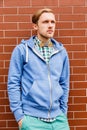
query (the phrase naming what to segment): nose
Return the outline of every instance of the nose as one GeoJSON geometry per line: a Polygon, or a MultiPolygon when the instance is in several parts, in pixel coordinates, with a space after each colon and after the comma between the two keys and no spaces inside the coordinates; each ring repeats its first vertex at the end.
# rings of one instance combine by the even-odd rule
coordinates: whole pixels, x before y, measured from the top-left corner
{"type": "Polygon", "coordinates": [[[49,23],[49,27],[53,27],[53,25],[50,21],[49,23]]]}

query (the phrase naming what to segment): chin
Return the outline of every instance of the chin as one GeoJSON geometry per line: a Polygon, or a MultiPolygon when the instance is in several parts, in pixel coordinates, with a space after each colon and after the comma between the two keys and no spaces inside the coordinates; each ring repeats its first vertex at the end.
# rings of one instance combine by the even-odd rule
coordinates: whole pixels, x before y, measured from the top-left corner
{"type": "Polygon", "coordinates": [[[49,37],[48,35],[48,38],[52,38],[53,36],[54,35],[50,35],[49,37]]]}

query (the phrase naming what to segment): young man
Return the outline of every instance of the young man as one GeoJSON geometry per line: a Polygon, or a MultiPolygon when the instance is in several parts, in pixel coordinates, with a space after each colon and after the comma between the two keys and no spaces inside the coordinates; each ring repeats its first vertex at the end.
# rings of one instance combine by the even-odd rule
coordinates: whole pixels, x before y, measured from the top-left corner
{"type": "Polygon", "coordinates": [[[38,11],[33,15],[32,20],[34,29],[38,32],[36,36],[32,36],[29,40],[22,40],[20,44],[16,46],[12,54],[9,70],[8,79],[8,93],[10,102],[10,106],[12,111],[13,112],[17,122],[18,122],[19,128],[21,130],[69,130],[69,127],[67,119],[67,106],[69,90],[69,61],[67,53],[65,49],[62,44],[53,39],[53,37],[55,30],[55,26],[56,22],[54,13],[51,9],[45,8],[47,9],[42,9],[38,11]]]}

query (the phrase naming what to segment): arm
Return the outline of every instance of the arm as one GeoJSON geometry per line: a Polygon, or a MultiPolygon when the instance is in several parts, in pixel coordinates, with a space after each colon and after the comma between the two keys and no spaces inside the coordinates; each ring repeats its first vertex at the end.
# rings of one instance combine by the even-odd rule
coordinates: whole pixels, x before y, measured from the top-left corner
{"type": "Polygon", "coordinates": [[[69,62],[68,55],[66,55],[63,66],[62,72],[59,83],[60,83],[61,86],[64,92],[62,97],[60,99],[60,107],[63,112],[63,113],[67,114],[68,105],[67,107],[69,93],[69,82],[70,72],[69,68],[70,70],[69,66],[69,62]]]}
{"type": "Polygon", "coordinates": [[[10,107],[12,111],[13,112],[16,119],[18,121],[23,118],[24,115],[22,109],[21,93],[21,79],[22,75],[23,61],[23,57],[21,53],[23,51],[19,51],[21,50],[20,46],[17,46],[14,50],[11,57],[9,70],[8,79],[8,94],[10,103],[10,107]]]}

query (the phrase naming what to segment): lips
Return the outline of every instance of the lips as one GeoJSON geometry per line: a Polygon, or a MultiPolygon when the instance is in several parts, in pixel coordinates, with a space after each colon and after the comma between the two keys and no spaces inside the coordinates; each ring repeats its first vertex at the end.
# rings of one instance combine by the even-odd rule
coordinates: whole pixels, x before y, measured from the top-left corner
{"type": "Polygon", "coordinates": [[[49,30],[46,32],[50,33],[53,33],[53,30],[49,30]]]}

